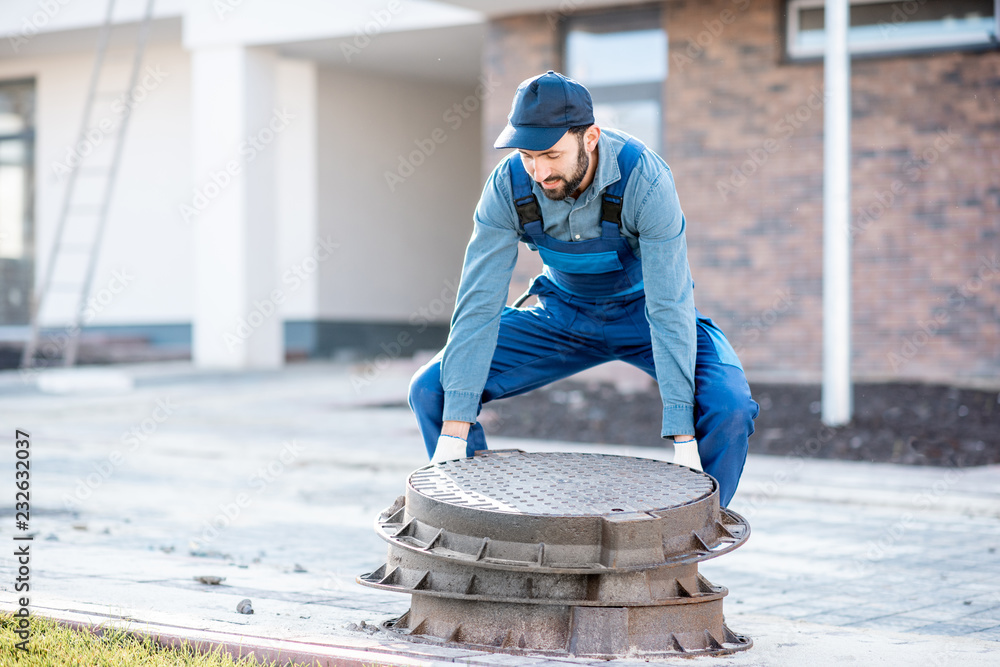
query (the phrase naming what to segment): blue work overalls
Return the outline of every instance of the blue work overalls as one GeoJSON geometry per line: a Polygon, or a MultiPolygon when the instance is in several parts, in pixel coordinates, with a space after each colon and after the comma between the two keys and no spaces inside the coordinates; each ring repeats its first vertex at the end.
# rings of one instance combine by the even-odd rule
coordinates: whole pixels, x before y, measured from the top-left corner
{"type": "MultiPolygon", "coordinates": [[[[641,262],[620,230],[622,195],[631,172],[644,147],[634,138],[623,147],[618,156],[621,178],[605,191],[602,208],[602,235],[594,239],[571,242],[556,239],[544,233],[540,209],[531,189],[531,181],[519,159],[509,159],[513,197],[523,231],[521,239],[537,248],[546,267],[544,274],[536,277],[527,293],[538,297],[538,306],[523,309],[506,307],[501,315],[498,340],[480,405],[493,400],[518,395],[616,358],[638,367],[656,379],[649,326],[646,316],[641,262]]],[[[695,434],[704,471],[719,480],[721,505],[727,506],[734,493],[742,472],[758,407],[751,398],[744,372],[733,349],[717,326],[697,312],[697,347],[694,406],[695,434]]],[[[444,399],[441,377],[441,352],[416,373],[410,385],[409,402],[415,415],[429,456],[433,455],[442,426],[444,399]]],[[[467,456],[487,448],[483,427],[478,422],[469,429],[467,456]]]]}

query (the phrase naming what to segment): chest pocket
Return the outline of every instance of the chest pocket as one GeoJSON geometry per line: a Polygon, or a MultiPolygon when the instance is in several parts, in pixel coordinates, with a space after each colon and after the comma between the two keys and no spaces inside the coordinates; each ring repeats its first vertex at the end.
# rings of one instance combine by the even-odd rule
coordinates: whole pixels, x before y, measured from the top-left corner
{"type": "Polygon", "coordinates": [[[555,270],[578,274],[601,274],[622,270],[623,266],[617,252],[613,251],[579,254],[566,253],[539,246],[538,250],[544,263],[555,270]]]}

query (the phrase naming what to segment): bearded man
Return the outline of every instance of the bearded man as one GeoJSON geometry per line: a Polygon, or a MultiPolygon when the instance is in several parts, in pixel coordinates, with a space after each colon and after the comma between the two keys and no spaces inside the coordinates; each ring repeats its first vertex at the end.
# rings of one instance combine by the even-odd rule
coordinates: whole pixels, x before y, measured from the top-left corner
{"type": "Polygon", "coordinates": [[[493,146],[515,149],[491,172],[476,210],[448,340],[442,351],[414,375],[408,398],[432,462],[454,460],[487,448],[484,431],[477,419],[483,403],[520,394],[610,360],[620,360],[642,369],[656,380],[663,405],[661,437],[674,442],[675,461],[707,472],[719,481],[720,503],[725,508],[736,491],[758,411],[736,353],[719,328],[695,309],[685,236],[686,225],[670,170],[665,161],[627,133],[596,126],[590,92],[576,81],[551,71],[522,82],[516,91],[507,125],[493,146]],[[544,267],[522,299],[509,308],[505,303],[520,241],[540,253],[544,267]],[[528,295],[537,296],[537,306],[518,308],[528,295]]]}

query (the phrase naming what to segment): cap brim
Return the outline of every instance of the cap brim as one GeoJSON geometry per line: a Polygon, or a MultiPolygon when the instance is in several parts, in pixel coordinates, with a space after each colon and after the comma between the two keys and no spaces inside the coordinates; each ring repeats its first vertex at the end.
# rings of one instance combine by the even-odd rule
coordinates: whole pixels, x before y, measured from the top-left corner
{"type": "Polygon", "coordinates": [[[524,126],[516,127],[508,123],[495,142],[494,147],[499,149],[506,148],[516,148],[526,150],[546,150],[559,141],[569,128],[550,128],[528,127],[524,126]]]}

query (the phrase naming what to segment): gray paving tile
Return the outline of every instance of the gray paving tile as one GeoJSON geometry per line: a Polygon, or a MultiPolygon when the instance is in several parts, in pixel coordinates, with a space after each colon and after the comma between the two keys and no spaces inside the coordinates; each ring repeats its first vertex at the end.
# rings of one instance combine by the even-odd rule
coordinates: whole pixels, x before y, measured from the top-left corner
{"type": "Polygon", "coordinates": [[[946,616],[942,611],[939,605],[931,604],[930,605],[914,606],[899,614],[911,618],[920,618],[925,619],[929,622],[936,621],[940,621],[946,616]]]}
{"type": "MultiPolygon", "coordinates": [[[[296,635],[358,642],[368,637],[344,630],[348,624],[396,617],[408,608],[408,598],[359,587],[353,577],[380,565],[386,550],[371,528],[373,516],[402,492],[407,472],[424,463],[423,450],[407,409],[359,409],[358,403],[401,401],[409,372],[387,373],[384,385],[360,397],[350,386],[348,369],[320,366],[247,376],[237,381],[197,380],[142,385],[129,395],[64,396],[0,394],[0,414],[18,414],[48,444],[37,452],[39,504],[38,528],[60,541],[38,543],[36,574],[50,600],[88,604],[170,624],[197,623],[217,629],[282,633],[292,626],[296,635]],[[178,406],[176,413],[77,505],[78,517],[60,512],[64,498],[121,444],[121,434],[147,417],[157,397],[170,394],[178,406]],[[289,438],[305,447],[205,549],[229,555],[226,559],[192,557],[189,544],[237,493],[257,490],[246,482],[255,471],[272,461],[289,438]],[[228,588],[208,593],[190,584],[194,573],[224,573],[228,588]],[[249,619],[236,616],[234,594],[251,590],[258,613],[249,619]],[[86,523],[88,530],[74,530],[73,523],[86,523]],[[293,573],[294,564],[304,565],[305,573],[293,573]]],[[[749,517],[754,535],[741,550],[701,565],[704,575],[731,590],[724,609],[736,630],[759,627],[755,618],[804,619],[828,626],[968,635],[999,642],[1000,558],[988,548],[1000,544],[1000,520],[942,512],[914,513],[915,520],[897,539],[885,537],[908,508],[869,506],[776,496],[749,517]]],[[[939,471],[889,468],[875,480],[919,492],[939,471]]],[[[844,467],[838,462],[815,462],[817,486],[828,484],[829,470],[861,474],[862,465],[844,467]]],[[[746,480],[754,480],[752,459],[746,480]]]]}
{"type": "Polygon", "coordinates": [[[917,627],[908,632],[919,634],[945,635],[952,636],[961,636],[987,629],[987,628],[964,624],[935,623],[917,627]]]}
{"type": "Polygon", "coordinates": [[[854,614],[842,614],[818,613],[812,615],[799,617],[798,620],[825,625],[838,626],[848,626],[859,622],[865,620],[864,617],[854,614]]]}
{"type": "Polygon", "coordinates": [[[797,619],[811,617],[818,615],[825,611],[821,605],[812,605],[787,604],[783,605],[776,605],[765,609],[767,613],[776,615],[791,619],[797,619]]]}
{"type": "Polygon", "coordinates": [[[980,639],[989,641],[1000,642],[1000,624],[992,627],[986,628],[968,634],[968,638],[980,639]]]}
{"type": "Polygon", "coordinates": [[[970,622],[978,623],[983,622],[995,622],[996,624],[1000,624],[1000,607],[994,607],[980,611],[974,611],[965,616],[959,618],[964,619],[969,619],[970,622]]]}
{"type": "Polygon", "coordinates": [[[892,631],[897,632],[903,632],[926,626],[927,624],[925,619],[917,619],[898,616],[887,616],[861,620],[854,623],[845,624],[846,626],[853,627],[867,628],[892,631]]]}

